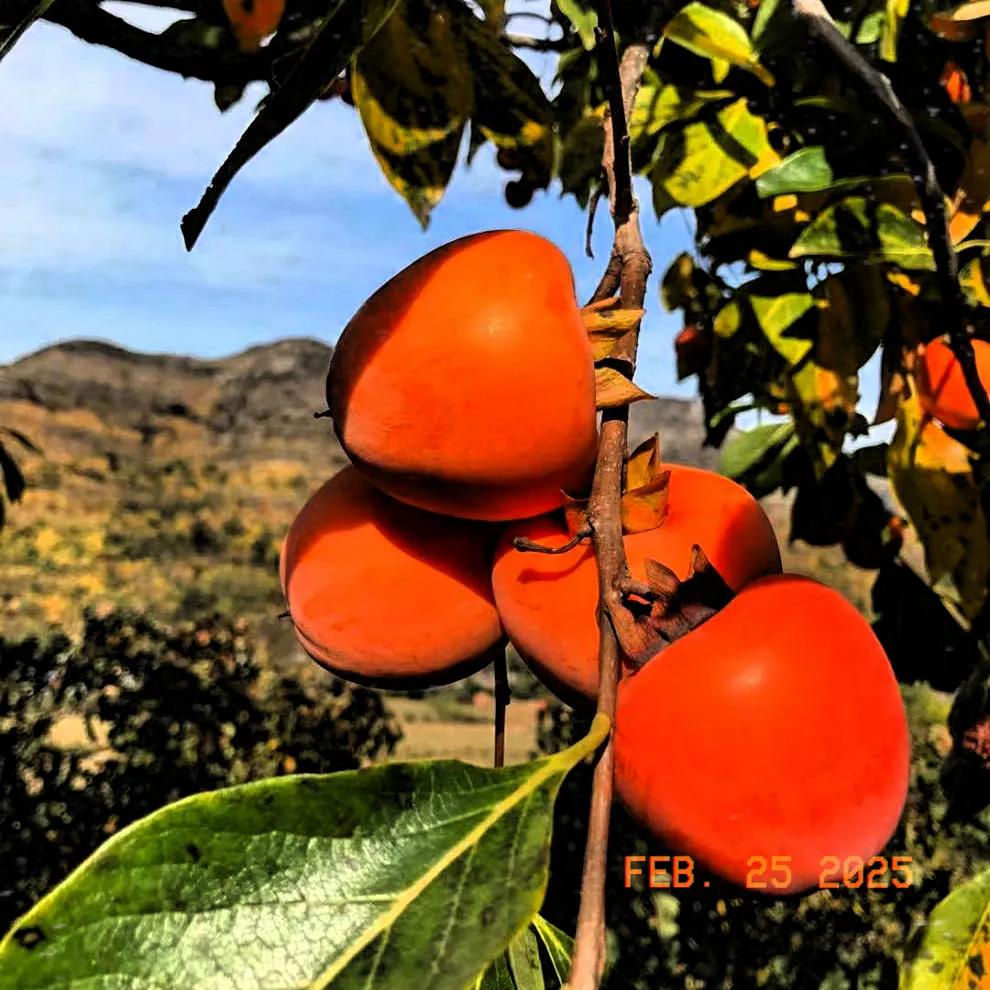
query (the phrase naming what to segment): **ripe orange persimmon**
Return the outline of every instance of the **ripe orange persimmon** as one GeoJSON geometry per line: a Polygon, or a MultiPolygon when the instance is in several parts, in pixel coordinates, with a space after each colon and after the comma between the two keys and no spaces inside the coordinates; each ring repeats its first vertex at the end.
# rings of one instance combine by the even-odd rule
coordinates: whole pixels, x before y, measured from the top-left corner
{"type": "MultiPolygon", "coordinates": [[[[514,549],[513,539],[520,536],[545,546],[560,546],[569,539],[564,521],[553,514],[511,525],[505,530],[497,548],[493,576],[495,599],[504,627],[515,647],[554,692],[566,698],[596,698],[598,677],[597,574],[592,547],[586,543],[565,554],[553,556],[514,549]]],[[[742,487],[719,474],[692,467],[668,465],[670,476],[667,514],[660,528],[625,536],[624,543],[633,578],[643,580],[645,560],[654,559],[683,576],[688,572],[692,545],[699,544],[727,584],[735,591],[758,577],[781,571],[779,549],[771,524],[755,499],[742,487]]]]}
{"type": "Polygon", "coordinates": [[[376,489],[350,466],[326,482],[306,503],[294,521],[284,543],[280,563],[282,585],[299,641],[311,656],[333,672],[350,680],[381,686],[405,687],[446,683],[479,669],[491,658],[485,655],[503,637],[491,594],[489,573],[493,534],[485,525],[429,514],[393,500],[376,489]]]}
{"type": "Polygon", "coordinates": [[[503,520],[533,516],[563,504],[562,490],[576,491],[588,480],[596,445],[595,384],[591,347],[575,301],[573,279],[565,256],[546,240],[528,232],[503,230],[464,237],[434,251],[401,272],[372,295],[345,328],[332,357],[326,385],[337,435],[354,464],[383,491],[421,508],[465,518],[503,520]]]}
{"type": "Polygon", "coordinates": [[[841,595],[810,579],[785,574],[754,581],[711,619],[668,647],[620,685],[616,721],[616,789],[624,804],[643,825],[727,880],[769,893],[793,892],[841,879],[844,870],[855,870],[885,845],[895,828],[904,805],[910,762],[910,739],[898,685],[884,653],[867,623],[841,595]]]}
{"type": "MultiPolygon", "coordinates": [[[[967,430],[975,429],[980,424],[980,415],[965,380],[961,366],[949,346],[940,338],[925,345],[916,364],[915,371],[919,400],[923,408],[932,416],[944,425],[954,429],[967,430]]],[[[990,343],[975,338],[972,342],[979,378],[985,389],[990,388],[990,343]]]]}
{"type": "Polygon", "coordinates": [[[971,99],[971,88],[966,73],[953,62],[948,62],[943,71],[940,78],[940,83],[954,103],[968,103],[971,99]]]}
{"type": "Polygon", "coordinates": [[[263,39],[274,32],[278,27],[284,12],[285,0],[223,0],[223,6],[240,49],[245,52],[257,51],[263,39]]]}

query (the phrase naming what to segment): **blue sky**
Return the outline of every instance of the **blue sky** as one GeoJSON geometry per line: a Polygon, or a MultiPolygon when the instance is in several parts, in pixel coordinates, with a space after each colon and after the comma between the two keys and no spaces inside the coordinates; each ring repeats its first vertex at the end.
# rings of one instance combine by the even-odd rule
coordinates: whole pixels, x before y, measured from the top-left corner
{"type": "MultiPolygon", "coordinates": [[[[595,241],[597,260],[583,257],[585,215],[553,188],[520,212],[506,206],[501,192],[507,175],[495,168],[490,147],[480,153],[470,171],[460,167],[426,234],[377,170],[354,110],[337,102],[316,105],[242,173],[229,190],[193,254],[184,252],[178,224],[245,125],[263,89],[251,89],[240,105],[223,116],[214,108],[210,86],[171,76],[78,41],[60,28],[42,23],[31,29],[0,67],[0,176],[7,199],[0,242],[0,363],[58,340],[75,337],[103,338],[135,349],[218,356],[288,335],[333,341],[358,305],[387,278],[436,245],[473,231],[509,226],[531,228],[555,241],[571,258],[582,298],[591,292],[607,256],[611,229],[606,208],[600,208],[595,241]]],[[[693,383],[676,384],[671,340],[679,325],[675,316],[664,313],[653,288],[641,351],[640,380],[651,392],[694,395],[693,383]]],[[[644,229],[659,272],[689,242],[686,220],[678,214],[656,223],[645,190],[644,229]]],[[[150,26],[159,13],[122,5],[108,6],[150,26]]],[[[549,86],[553,65],[536,63],[549,86]]]]}

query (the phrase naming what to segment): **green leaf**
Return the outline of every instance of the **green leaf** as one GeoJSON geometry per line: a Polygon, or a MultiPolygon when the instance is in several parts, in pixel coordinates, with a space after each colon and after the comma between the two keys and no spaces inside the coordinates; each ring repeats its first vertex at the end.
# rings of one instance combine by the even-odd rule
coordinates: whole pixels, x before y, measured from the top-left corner
{"type": "Polygon", "coordinates": [[[578,0],[557,0],[557,7],[562,15],[569,20],[576,30],[584,48],[590,51],[596,46],[595,29],[597,25],[597,16],[593,7],[578,0]]]}
{"type": "Polygon", "coordinates": [[[794,423],[789,422],[762,425],[733,436],[726,443],[722,450],[719,467],[720,472],[730,478],[741,480],[756,469],[768,459],[778,457],[781,453],[795,437],[794,423]]]}
{"type": "Polygon", "coordinates": [[[951,893],[935,907],[927,921],[920,944],[914,954],[909,954],[902,969],[900,990],[979,990],[986,985],[986,975],[990,970],[990,870],[986,870],[951,893]]]}
{"type": "Polygon", "coordinates": [[[564,775],[608,736],[608,719],[599,716],[587,736],[568,749],[547,758],[502,769],[485,769],[453,761],[387,764],[353,772],[276,778],[195,796],[169,806],[118,833],[17,923],[0,945],[1,990],[173,988],[235,986],[240,990],[270,990],[274,987],[407,990],[412,975],[429,990],[463,990],[535,916],[546,888],[553,803],[564,775]]]}
{"type": "Polygon", "coordinates": [[[897,54],[898,44],[902,23],[909,11],[910,5],[910,0],[886,0],[883,25],[880,37],[880,57],[886,61],[893,62],[897,61],[897,54]]]}
{"type": "Polygon", "coordinates": [[[449,13],[414,1],[400,2],[391,17],[354,60],[351,69],[351,92],[374,154],[388,182],[402,195],[424,228],[431,211],[441,199],[455,167],[465,126],[474,106],[472,83],[465,44],[460,33],[451,30],[449,13]]]}
{"type": "Polygon", "coordinates": [[[592,190],[600,179],[603,142],[602,117],[588,110],[568,131],[561,145],[558,176],[563,194],[573,194],[582,208],[587,206],[592,190]]]}
{"type": "Polygon", "coordinates": [[[42,17],[54,0],[38,0],[24,4],[11,4],[10,12],[4,15],[0,23],[0,62],[7,55],[26,30],[37,20],[42,17]]]}
{"type": "Polygon", "coordinates": [[[537,186],[549,185],[553,164],[553,114],[551,106],[537,78],[527,64],[508,48],[462,3],[454,0],[448,4],[452,26],[463,35],[467,47],[468,67],[474,86],[474,122],[483,134],[499,148],[507,148],[522,153],[525,172],[537,186]]]}
{"type": "Polygon", "coordinates": [[[526,929],[509,944],[507,955],[516,987],[520,990],[544,990],[545,986],[537,939],[531,927],[526,929]]]}
{"type": "Polygon", "coordinates": [[[789,253],[791,258],[813,256],[851,258],[864,262],[892,262],[905,269],[932,270],[934,266],[922,226],[891,204],[874,202],[862,196],[850,196],[827,208],[811,221],[794,243],[789,253]]]}
{"type": "Polygon", "coordinates": [[[745,99],[739,99],[722,109],[710,119],[696,121],[676,130],[664,133],[657,152],[657,163],[651,174],[654,207],[658,217],[673,206],[699,207],[713,201],[747,176],[756,177],[779,162],[779,157],[768,142],[765,121],[748,110],[745,99]]]}
{"type": "Polygon", "coordinates": [[[758,55],[742,25],[726,14],[707,5],[693,0],[674,15],[664,29],[664,36],[698,55],[715,60],[720,60],[752,72],[767,86],[774,86],[774,77],[760,62],[758,55]]]}
{"type": "Polygon", "coordinates": [[[555,974],[562,985],[568,977],[573,951],[573,939],[552,924],[539,914],[533,919],[533,925],[546,950],[555,974]]]}
{"type": "Polygon", "coordinates": [[[491,965],[477,981],[475,990],[517,990],[509,966],[507,955],[503,954],[497,957],[491,965]]]}
{"type": "Polygon", "coordinates": [[[824,147],[814,146],[800,149],[760,176],[756,182],[757,194],[763,198],[792,193],[821,191],[830,188],[833,182],[833,174],[826,158],[824,147]]]}
{"type": "Polygon", "coordinates": [[[305,111],[379,30],[397,5],[398,0],[331,0],[325,20],[282,84],[274,89],[214,176],[197,205],[182,218],[181,227],[187,251],[193,248],[223,194],[240,170],[305,111]]]}
{"type": "Polygon", "coordinates": [[[797,365],[813,346],[812,340],[788,335],[788,331],[816,305],[810,293],[804,293],[784,293],[772,296],[751,295],[750,300],[754,314],[760,327],[770,344],[792,365],[797,365]]]}

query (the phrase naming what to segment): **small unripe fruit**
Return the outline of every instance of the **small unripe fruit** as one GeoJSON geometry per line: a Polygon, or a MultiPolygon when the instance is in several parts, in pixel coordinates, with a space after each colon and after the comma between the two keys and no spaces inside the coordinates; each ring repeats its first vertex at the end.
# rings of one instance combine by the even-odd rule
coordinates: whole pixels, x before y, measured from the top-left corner
{"type": "Polygon", "coordinates": [[[620,684],[615,737],[615,780],[618,795],[637,820],[667,843],[731,882],[772,894],[817,887],[830,859],[837,859],[839,872],[851,857],[863,862],[883,848],[897,825],[906,797],[910,760],[910,739],[898,685],[884,653],[866,621],[836,592],[807,578],[787,575],[763,578],[748,586],[720,612],[673,644],[620,684]]]}
{"type": "MultiPolygon", "coordinates": [[[[967,384],[960,364],[949,346],[941,338],[926,344],[915,368],[919,402],[930,415],[949,428],[963,430],[974,430],[980,425],[980,415],[967,384]]],[[[990,342],[974,339],[972,341],[978,376],[984,389],[990,388],[990,342]]]]}
{"type": "Polygon", "coordinates": [[[562,490],[579,492],[590,478],[596,449],[595,378],[591,346],[575,300],[573,277],[566,259],[554,245],[532,233],[504,230],[464,237],[432,252],[391,279],[364,304],[345,329],[335,349],[328,374],[328,401],[341,444],[359,470],[388,494],[424,509],[454,516],[495,521],[533,516],[563,504],[562,490]]]}
{"type": "MultiPolygon", "coordinates": [[[[592,546],[585,543],[563,555],[550,555],[516,550],[512,541],[519,536],[548,547],[563,545],[569,537],[563,520],[553,515],[510,525],[499,540],[493,571],[493,590],[504,628],[521,655],[553,691],[568,700],[595,699],[598,685],[597,573],[592,546]]],[[[645,560],[653,559],[672,568],[680,577],[687,574],[693,544],[698,543],[727,584],[734,590],[761,576],[779,572],[781,565],[778,545],[771,525],[759,504],[743,487],[720,475],[693,467],[667,465],[671,473],[667,514],[660,528],[625,536],[624,543],[633,578],[645,580],[645,560]]]]}
{"type": "Polygon", "coordinates": [[[352,681],[384,687],[413,687],[447,683],[480,669],[490,659],[489,652],[503,637],[492,597],[489,575],[493,531],[484,525],[429,514],[393,500],[376,489],[350,466],[326,482],[307,502],[294,521],[284,543],[280,561],[282,586],[300,644],[311,656],[334,673],[352,681]]]}
{"type": "Polygon", "coordinates": [[[515,209],[520,209],[525,207],[531,202],[534,192],[534,188],[532,184],[523,179],[509,181],[505,187],[505,198],[508,205],[515,209]]]}

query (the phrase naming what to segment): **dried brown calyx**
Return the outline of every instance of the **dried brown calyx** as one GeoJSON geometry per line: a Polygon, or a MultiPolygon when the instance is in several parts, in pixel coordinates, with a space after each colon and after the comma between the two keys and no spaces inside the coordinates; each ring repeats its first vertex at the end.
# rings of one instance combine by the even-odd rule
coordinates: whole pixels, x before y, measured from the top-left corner
{"type": "Polygon", "coordinates": [[[727,605],[734,594],[699,546],[694,545],[692,551],[689,576],[682,581],[668,565],[651,560],[646,561],[646,582],[629,579],[622,586],[622,600],[608,610],[618,639],[631,667],[638,669],[669,645],[691,632],[727,605]]]}

